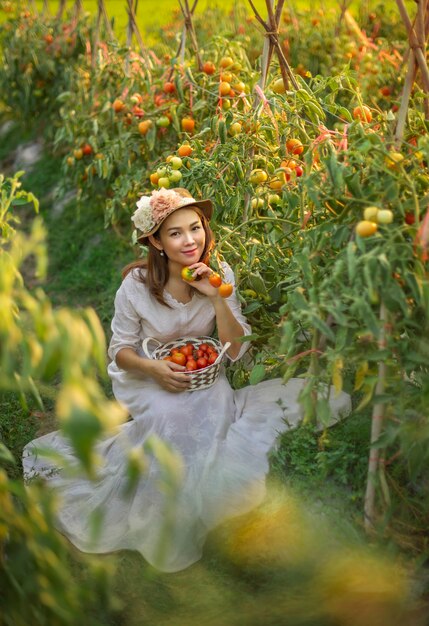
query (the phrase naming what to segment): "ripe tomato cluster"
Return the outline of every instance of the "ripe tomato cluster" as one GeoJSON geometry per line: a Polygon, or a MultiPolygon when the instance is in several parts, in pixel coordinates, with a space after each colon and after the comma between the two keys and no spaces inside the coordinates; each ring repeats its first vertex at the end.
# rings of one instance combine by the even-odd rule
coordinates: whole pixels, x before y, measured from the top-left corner
{"type": "MultiPolygon", "coordinates": [[[[224,298],[228,297],[232,294],[233,290],[232,284],[223,282],[221,276],[216,272],[212,272],[208,279],[210,283],[213,287],[218,288],[219,295],[224,298]]],[[[188,282],[192,282],[199,279],[199,278],[194,277],[194,273],[192,269],[186,266],[182,270],[181,275],[182,279],[188,282]]]]}
{"type": "Polygon", "coordinates": [[[202,343],[195,345],[190,342],[188,343],[171,349],[169,356],[164,357],[164,360],[170,361],[180,365],[185,366],[187,371],[194,371],[206,368],[214,363],[218,357],[218,353],[215,347],[209,343],[202,343]]]}

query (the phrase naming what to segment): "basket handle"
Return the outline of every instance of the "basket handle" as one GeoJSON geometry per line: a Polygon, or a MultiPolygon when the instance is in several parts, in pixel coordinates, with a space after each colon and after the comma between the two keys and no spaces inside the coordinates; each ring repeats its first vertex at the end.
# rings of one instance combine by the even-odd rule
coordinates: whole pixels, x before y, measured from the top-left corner
{"type": "Polygon", "coordinates": [[[213,363],[219,363],[225,353],[231,345],[231,343],[230,342],[226,342],[223,346],[221,351],[218,356],[215,362],[213,363]]]}
{"type": "Polygon", "coordinates": [[[147,337],[143,340],[142,345],[142,349],[147,358],[152,359],[152,355],[148,350],[148,346],[149,342],[153,342],[158,344],[157,348],[163,344],[154,338],[150,337],[147,337]]]}

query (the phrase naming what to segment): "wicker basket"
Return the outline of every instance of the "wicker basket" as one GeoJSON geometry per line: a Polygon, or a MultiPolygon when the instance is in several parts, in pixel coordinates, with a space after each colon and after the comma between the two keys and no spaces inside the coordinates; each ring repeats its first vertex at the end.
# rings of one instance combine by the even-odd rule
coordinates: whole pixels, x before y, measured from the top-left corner
{"type": "Polygon", "coordinates": [[[187,343],[192,343],[195,345],[202,343],[206,343],[212,345],[218,353],[218,357],[215,362],[202,369],[193,371],[187,371],[183,372],[191,381],[190,391],[198,390],[207,388],[214,384],[219,376],[220,368],[226,352],[231,344],[227,341],[223,346],[218,340],[208,336],[199,336],[197,337],[181,337],[164,344],[153,338],[145,338],[142,344],[143,351],[148,358],[161,360],[167,356],[169,356],[172,349],[185,345],[187,343]],[[147,346],[151,342],[159,345],[150,353],[147,346]]]}

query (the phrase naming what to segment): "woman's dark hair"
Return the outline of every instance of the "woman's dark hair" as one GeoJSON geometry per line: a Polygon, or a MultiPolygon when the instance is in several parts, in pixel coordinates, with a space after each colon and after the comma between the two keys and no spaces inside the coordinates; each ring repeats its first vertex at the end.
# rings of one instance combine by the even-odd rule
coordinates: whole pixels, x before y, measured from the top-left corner
{"type": "MultiPolygon", "coordinates": [[[[148,252],[147,257],[130,263],[122,269],[122,280],[131,272],[133,277],[137,280],[147,285],[150,292],[159,303],[169,307],[163,296],[164,289],[169,277],[168,260],[167,256],[161,256],[159,250],[147,239],[148,252]]],[[[207,218],[199,211],[195,210],[199,214],[206,236],[204,249],[199,261],[209,264],[211,253],[214,247],[214,237],[207,218]]],[[[154,235],[155,238],[159,237],[159,230],[154,235]]]]}

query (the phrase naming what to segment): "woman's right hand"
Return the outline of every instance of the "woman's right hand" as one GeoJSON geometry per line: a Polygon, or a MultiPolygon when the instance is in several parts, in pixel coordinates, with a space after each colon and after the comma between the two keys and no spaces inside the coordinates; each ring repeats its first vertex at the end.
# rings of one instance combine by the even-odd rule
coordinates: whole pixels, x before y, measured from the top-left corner
{"type": "Polygon", "coordinates": [[[175,393],[188,390],[190,387],[190,382],[189,377],[183,374],[186,370],[184,366],[165,360],[153,360],[151,363],[149,373],[158,383],[161,387],[170,392],[175,393]]]}

